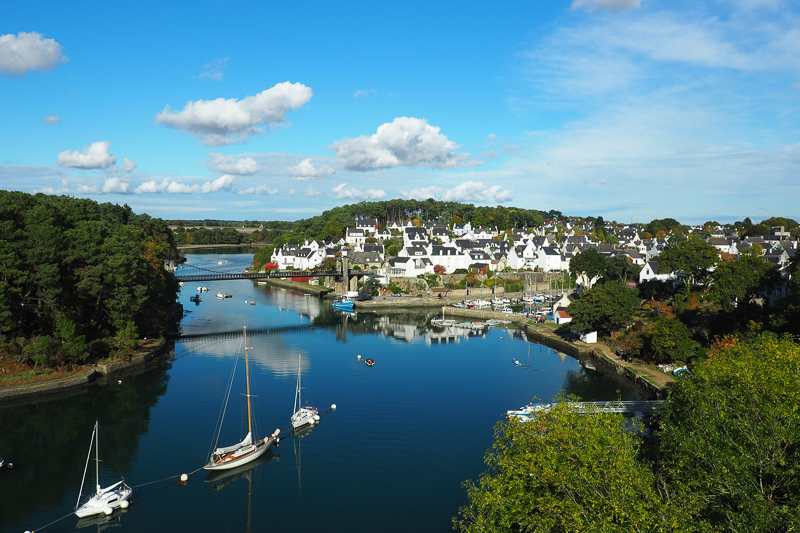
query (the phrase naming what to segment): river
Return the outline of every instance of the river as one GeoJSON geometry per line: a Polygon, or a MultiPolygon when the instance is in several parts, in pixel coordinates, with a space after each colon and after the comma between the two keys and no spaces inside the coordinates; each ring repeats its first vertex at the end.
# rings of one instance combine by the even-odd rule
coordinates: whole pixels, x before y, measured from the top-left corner
{"type": "MultiPolygon", "coordinates": [[[[0,456],[15,463],[15,469],[0,469],[0,531],[43,530],[73,531],[79,519],[70,515],[77,499],[93,425],[98,418],[101,426],[101,483],[110,484],[122,475],[135,490],[131,508],[83,531],[112,527],[131,531],[245,532],[275,530],[343,532],[441,532],[451,530],[451,518],[466,501],[465,480],[474,479],[484,470],[483,455],[493,440],[493,427],[506,411],[527,403],[534,397],[547,401],[563,389],[585,400],[641,399],[639,392],[628,383],[582,367],[577,360],[528,341],[517,331],[493,328],[478,333],[452,332],[428,324],[435,311],[341,314],[330,309],[330,303],[300,293],[242,280],[209,283],[199,305],[189,301],[197,285],[185,286],[180,297],[185,309],[181,332],[189,337],[175,343],[174,357],[142,374],[120,377],[68,397],[28,404],[0,407],[0,456]],[[277,448],[251,469],[227,479],[209,479],[203,469],[191,474],[187,484],[179,484],[174,476],[198,470],[206,461],[232,366],[240,347],[243,326],[247,327],[256,416],[262,436],[279,427],[285,435],[277,448]],[[288,435],[299,356],[302,363],[304,398],[320,409],[321,423],[302,437],[288,435]],[[357,356],[374,359],[375,367],[367,367],[357,356]],[[229,293],[234,297],[218,300],[215,292],[229,293]]],[[[233,273],[249,265],[253,253],[216,253],[212,250],[187,255],[189,265],[233,273]]],[[[219,444],[235,443],[240,426],[238,421],[219,444]]],[[[239,398],[231,402],[227,419],[239,419],[239,398]]]]}

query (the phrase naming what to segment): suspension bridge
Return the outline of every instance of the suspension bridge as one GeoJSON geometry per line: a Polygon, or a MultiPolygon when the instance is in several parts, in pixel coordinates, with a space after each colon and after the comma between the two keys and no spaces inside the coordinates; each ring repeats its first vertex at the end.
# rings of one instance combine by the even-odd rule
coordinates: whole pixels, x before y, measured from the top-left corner
{"type": "MultiPolygon", "coordinates": [[[[256,280],[274,278],[307,278],[328,277],[343,278],[345,274],[341,271],[337,270],[289,271],[281,271],[275,270],[271,271],[251,272],[220,272],[191,265],[181,265],[175,272],[175,279],[180,282],[204,282],[230,280],[251,279],[256,280]]],[[[361,271],[347,270],[348,279],[354,276],[362,276],[366,274],[361,271]]]]}

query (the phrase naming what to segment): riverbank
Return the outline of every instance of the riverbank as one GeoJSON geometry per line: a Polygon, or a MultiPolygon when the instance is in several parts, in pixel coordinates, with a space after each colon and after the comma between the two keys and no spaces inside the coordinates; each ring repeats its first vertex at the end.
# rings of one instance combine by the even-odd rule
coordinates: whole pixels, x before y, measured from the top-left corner
{"type": "Polygon", "coordinates": [[[389,308],[434,308],[441,309],[444,316],[456,316],[481,320],[507,320],[524,329],[530,339],[571,356],[606,372],[612,372],[632,382],[649,395],[659,398],[665,397],[669,387],[674,381],[674,377],[659,370],[655,367],[624,360],[617,355],[612,348],[602,343],[587,344],[581,341],[568,341],[556,333],[557,327],[553,322],[539,323],[519,314],[505,313],[489,310],[478,310],[452,307],[448,299],[382,296],[370,301],[356,303],[355,311],[379,310],[389,308]]]}
{"type": "Polygon", "coordinates": [[[143,371],[149,368],[153,362],[162,360],[165,355],[171,352],[171,344],[164,339],[150,339],[141,342],[136,353],[128,359],[111,359],[101,361],[94,365],[80,367],[70,371],[33,375],[28,378],[21,378],[10,381],[0,381],[0,407],[12,403],[38,401],[42,399],[79,393],[84,389],[96,383],[103,384],[112,377],[116,379],[130,373],[143,371]]]}

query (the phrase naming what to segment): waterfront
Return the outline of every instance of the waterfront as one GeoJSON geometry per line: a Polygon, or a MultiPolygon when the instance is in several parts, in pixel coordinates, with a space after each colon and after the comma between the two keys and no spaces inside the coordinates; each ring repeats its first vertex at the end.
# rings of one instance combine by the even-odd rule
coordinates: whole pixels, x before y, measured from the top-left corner
{"type": "MultiPolygon", "coordinates": [[[[246,280],[212,283],[198,306],[188,300],[196,288],[186,286],[180,298],[186,309],[182,333],[196,336],[177,343],[173,361],[143,374],[49,402],[0,409],[0,454],[16,463],[16,469],[0,471],[0,501],[19,503],[0,508],[0,527],[4,531],[34,530],[69,513],[77,497],[92,425],[98,417],[115,456],[105,460],[106,481],[113,479],[115,461],[132,487],[198,469],[206,460],[213,429],[244,323],[248,328],[261,434],[287,428],[293,400],[298,354],[302,356],[306,397],[324,412],[334,402],[339,409],[323,416],[321,424],[302,438],[286,438],[267,460],[228,484],[205,482],[206,471],[195,472],[184,487],[174,483],[175,479],[136,488],[131,508],[113,524],[132,531],[257,531],[279,527],[302,531],[449,531],[450,519],[467,499],[461,483],[483,472],[483,454],[492,441],[493,426],[507,409],[517,408],[534,397],[550,400],[561,388],[590,400],[628,399],[638,399],[638,393],[630,385],[581,367],[577,361],[540,345],[528,343],[517,331],[498,329],[456,335],[427,323],[433,312],[335,314],[327,302],[246,280]],[[375,358],[376,366],[368,369],[358,356],[375,358]],[[230,293],[234,298],[217,300],[215,292],[230,293]],[[513,366],[511,357],[519,358],[523,366],[513,366]]],[[[190,264],[219,271],[242,270],[252,255],[203,253],[188,256],[190,264]]],[[[78,519],[69,516],[44,531],[72,531],[78,519]]]]}

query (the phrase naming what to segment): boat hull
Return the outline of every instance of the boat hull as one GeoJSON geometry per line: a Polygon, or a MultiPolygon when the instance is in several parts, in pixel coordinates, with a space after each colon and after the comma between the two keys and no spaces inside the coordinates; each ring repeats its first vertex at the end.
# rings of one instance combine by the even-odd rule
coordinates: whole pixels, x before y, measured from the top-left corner
{"type": "Polygon", "coordinates": [[[354,302],[333,302],[332,305],[333,309],[345,310],[352,311],[354,308],[354,302]]]}
{"type": "Polygon", "coordinates": [[[212,457],[208,464],[203,466],[203,469],[213,471],[233,469],[249,463],[260,457],[270,449],[276,442],[276,437],[271,436],[260,440],[244,448],[223,456],[212,457]]]}
{"type": "Polygon", "coordinates": [[[100,493],[93,496],[75,511],[75,515],[82,518],[105,513],[107,508],[115,509],[120,507],[123,502],[127,502],[130,498],[132,494],[132,488],[124,483],[115,489],[100,493]]]}
{"type": "Polygon", "coordinates": [[[303,407],[291,416],[291,421],[293,428],[297,429],[306,425],[315,425],[319,420],[319,415],[316,408],[303,407]]]}

